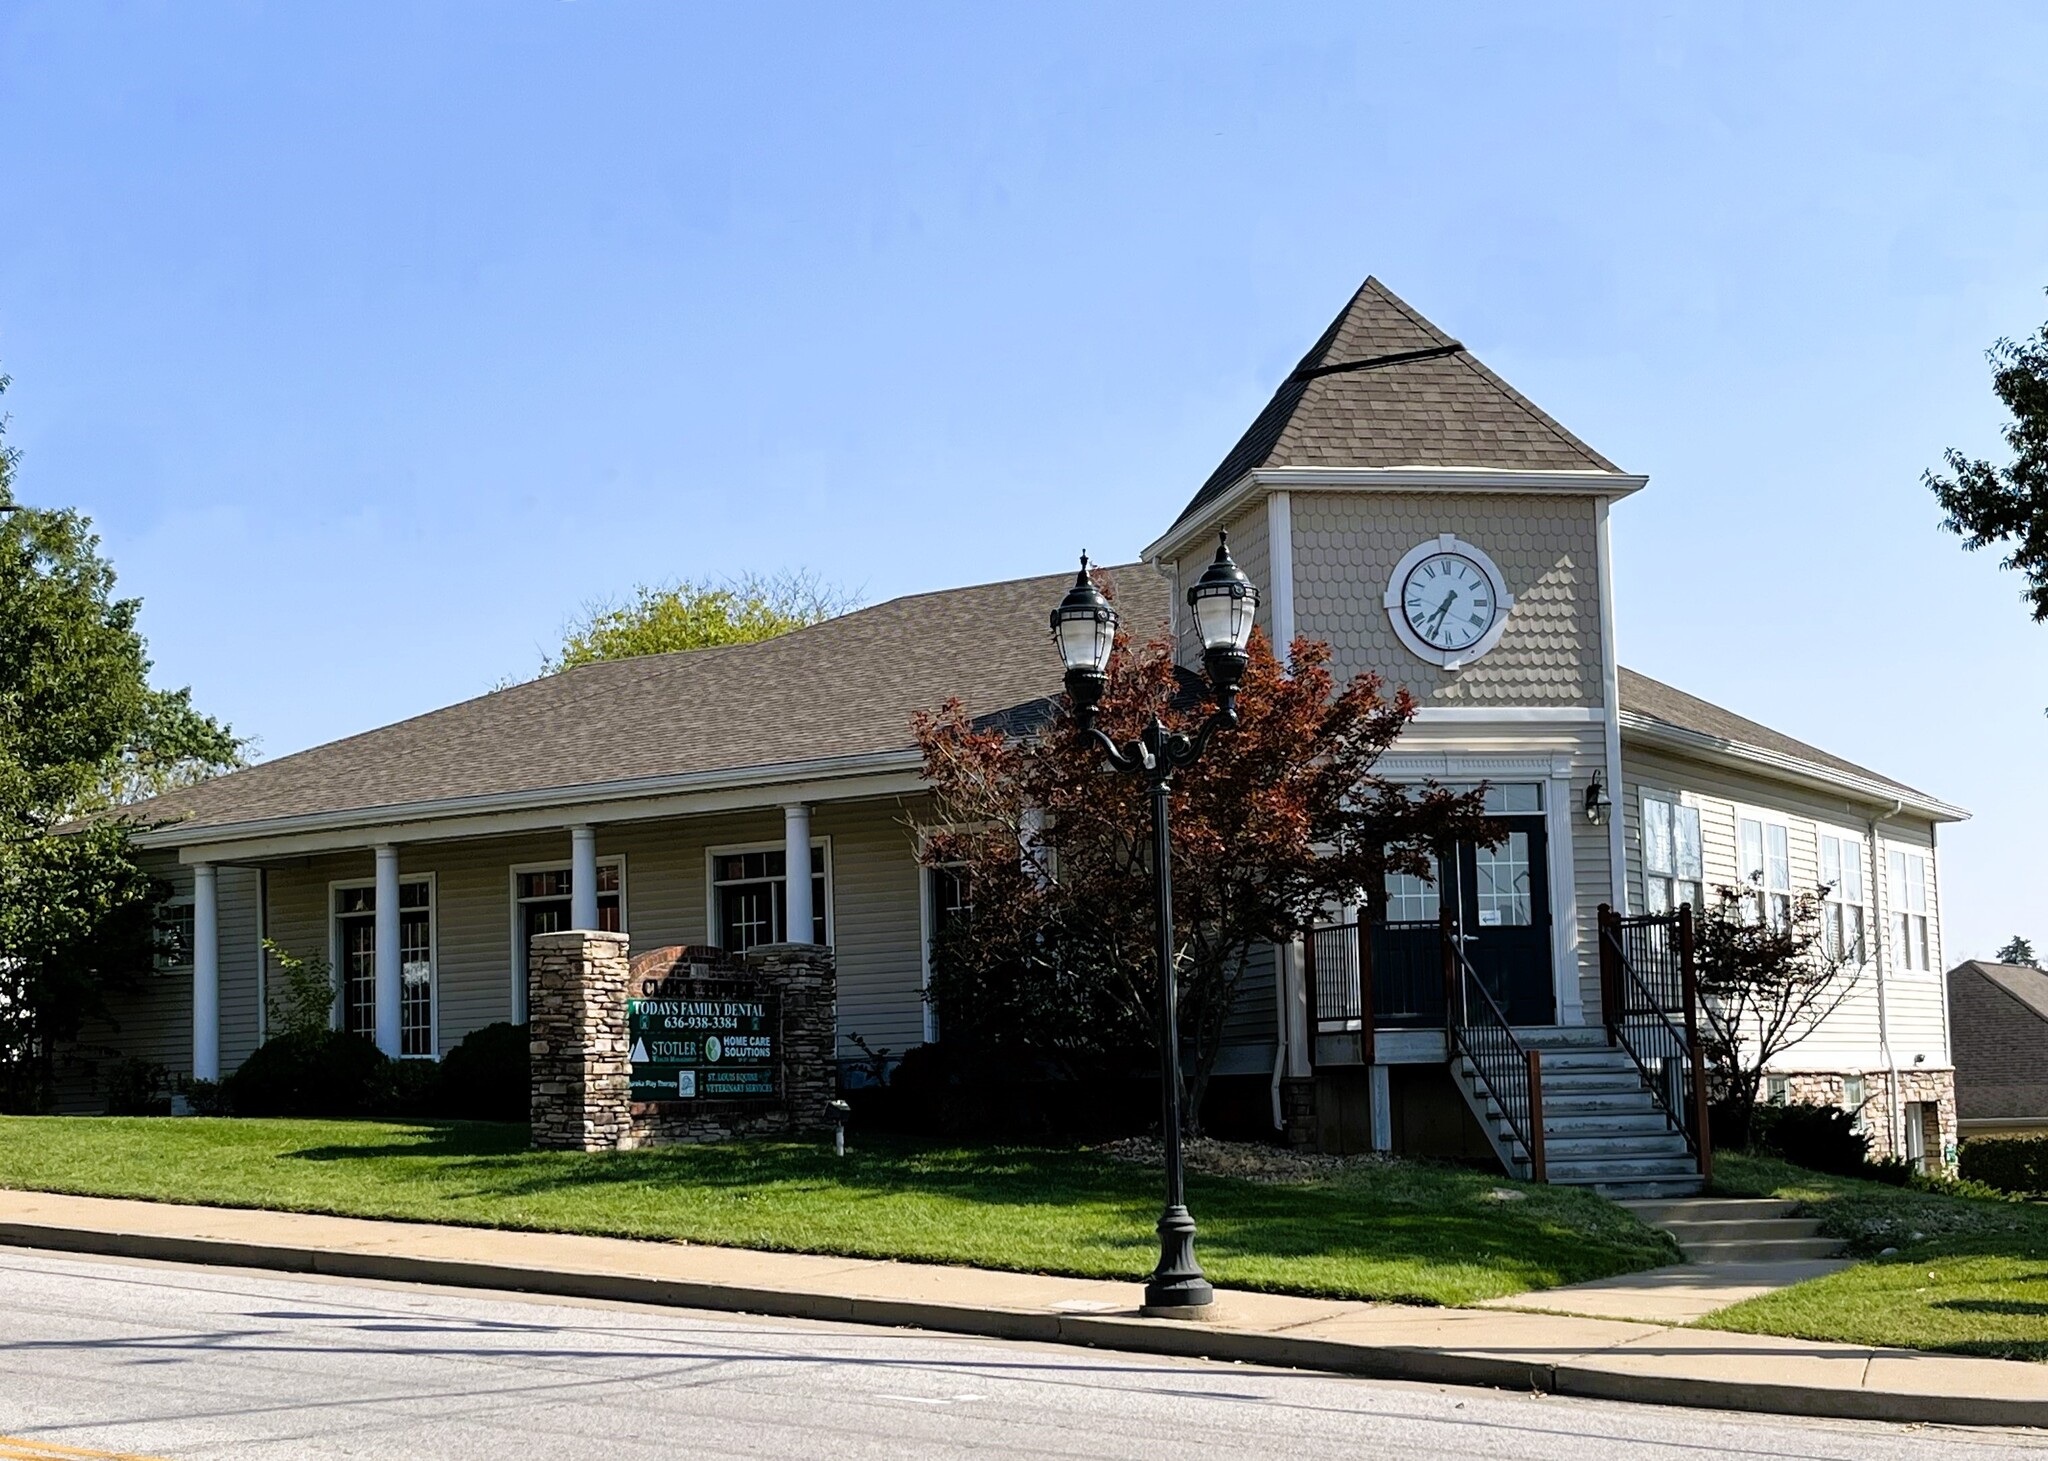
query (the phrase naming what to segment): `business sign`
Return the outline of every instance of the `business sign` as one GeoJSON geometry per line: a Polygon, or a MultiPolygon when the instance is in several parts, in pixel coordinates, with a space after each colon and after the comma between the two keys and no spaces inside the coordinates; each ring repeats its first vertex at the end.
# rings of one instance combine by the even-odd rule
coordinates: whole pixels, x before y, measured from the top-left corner
{"type": "Polygon", "coordinates": [[[769,995],[743,998],[646,998],[627,1001],[631,1099],[638,1102],[708,1099],[773,1098],[779,1094],[780,1036],[778,998],[769,995]]]}

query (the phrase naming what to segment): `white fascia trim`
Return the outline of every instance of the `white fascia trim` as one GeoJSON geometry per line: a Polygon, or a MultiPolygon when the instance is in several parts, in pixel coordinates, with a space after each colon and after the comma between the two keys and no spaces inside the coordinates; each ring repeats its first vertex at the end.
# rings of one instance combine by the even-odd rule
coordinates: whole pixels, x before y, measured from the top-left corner
{"type": "Polygon", "coordinates": [[[135,840],[142,847],[178,849],[181,862],[232,860],[232,853],[273,856],[362,847],[370,842],[400,843],[561,828],[572,822],[599,824],[690,813],[780,806],[793,799],[817,802],[905,794],[922,788],[921,756],[913,749],[800,762],[355,809],[199,827],[171,823],[138,831],[135,840]]]}
{"type": "Polygon", "coordinates": [[[1626,739],[1728,765],[1770,771],[1782,778],[1850,795],[1858,803],[1913,811],[1937,822],[1959,822],[1971,818],[1967,810],[1879,780],[1831,768],[1791,755],[1679,727],[1625,709],[1619,712],[1619,726],[1626,739]]]}
{"type": "Polygon", "coordinates": [[[1311,467],[1263,467],[1246,473],[1196,515],[1181,522],[1144,550],[1144,557],[1154,560],[1173,557],[1217,522],[1234,514],[1246,499],[1262,489],[1373,492],[1595,494],[1616,500],[1647,486],[1647,476],[1587,469],[1542,471],[1463,467],[1404,466],[1379,468],[1311,467]]]}
{"type": "Polygon", "coordinates": [[[1414,720],[1415,724],[1498,725],[1556,724],[1600,724],[1604,718],[1604,711],[1597,707],[1567,706],[1504,706],[1498,707],[1426,705],[1417,709],[1414,720]]]}

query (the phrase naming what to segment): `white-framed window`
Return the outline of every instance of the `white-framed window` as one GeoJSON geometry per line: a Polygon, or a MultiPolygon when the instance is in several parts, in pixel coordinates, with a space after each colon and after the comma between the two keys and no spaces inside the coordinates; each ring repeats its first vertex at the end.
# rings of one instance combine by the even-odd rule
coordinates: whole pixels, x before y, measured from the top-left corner
{"type": "Polygon", "coordinates": [[[1645,911],[1652,914],[1669,913],[1685,903],[1700,908],[1703,873],[1700,810],[1670,797],[1644,792],[1641,797],[1641,848],[1644,871],[1645,911]]]}
{"type": "MultiPolygon", "coordinates": [[[[924,944],[922,970],[923,987],[929,991],[932,966],[932,948],[941,936],[972,921],[974,905],[970,875],[965,865],[948,863],[920,867],[924,944]]],[[[924,1038],[928,1043],[939,1039],[938,1015],[927,997],[924,1009],[924,1038]]]]}
{"type": "Polygon", "coordinates": [[[1386,894],[1384,918],[1386,922],[1438,921],[1440,915],[1441,904],[1438,884],[1406,872],[1391,872],[1386,875],[1386,894]]]}
{"type": "Polygon", "coordinates": [[[1898,966],[1908,970],[1928,971],[1932,966],[1929,933],[1927,859],[1924,854],[1895,847],[1888,851],[1890,920],[1892,941],[1898,966]]]}
{"type": "Polygon", "coordinates": [[[1766,1103],[1774,1105],[1786,1105],[1789,1099],[1789,1077],[1772,1075],[1765,1078],[1764,1089],[1766,1103]]]}
{"type": "MultiPolygon", "coordinates": [[[[434,909],[434,878],[431,873],[401,876],[399,906],[400,1023],[399,1052],[403,1058],[433,1058],[437,1051],[436,931],[434,909]]],[[[338,973],[341,1028],[376,1038],[375,964],[376,887],[374,881],[331,884],[332,963],[338,973]]]]}
{"type": "MultiPolygon", "coordinates": [[[[787,926],[785,847],[779,842],[715,848],[708,850],[708,924],[715,944],[736,954],[761,944],[789,941],[793,937],[787,926]]],[[[832,944],[830,838],[814,838],[811,845],[812,928],[801,937],[813,943],[832,944]]]]}
{"type": "Polygon", "coordinates": [[[1855,1119],[1856,1125],[1860,1128],[1863,1124],[1863,1111],[1866,1101],[1865,1079],[1861,1074],[1845,1075],[1844,1082],[1843,1109],[1855,1119]]]}
{"type": "Polygon", "coordinates": [[[189,970],[194,963],[195,923],[194,899],[190,894],[168,899],[162,909],[160,921],[162,945],[155,961],[156,970],[162,973],[189,970]]]}
{"type": "Polygon", "coordinates": [[[1756,890],[1751,896],[1752,912],[1780,930],[1789,926],[1792,902],[1789,828],[1784,823],[1744,817],[1738,820],[1739,871],[1743,882],[1756,890]]]}
{"type": "Polygon", "coordinates": [[[1829,957],[1846,964],[1859,965],[1865,960],[1866,896],[1864,869],[1864,845],[1859,838],[1823,832],[1820,837],[1821,877],[1826,889],[1823,912],[1826,951],[1829,957]]]}
{"type": "MultiPolygon", "coordinates": [[[[537,862],[510,867],[512,973],[515,1015],[525,1018],[529,943],[532,935],[569,929],[574,872],[566,862],[537,862]]],[[[602,931],[626,932],[625,859],[616,855],[597,859],[598,925],[602,931]]]]}

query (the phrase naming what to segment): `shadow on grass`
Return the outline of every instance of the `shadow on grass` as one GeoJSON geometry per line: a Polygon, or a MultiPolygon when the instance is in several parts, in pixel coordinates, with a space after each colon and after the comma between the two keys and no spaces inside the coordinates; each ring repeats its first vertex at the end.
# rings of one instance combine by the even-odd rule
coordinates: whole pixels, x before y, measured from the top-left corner
{"type": "MultiPolygon", "coordinates": [[[[421,1123],[397,1140],[306,1147],[283,1155],[342,1168],[360,1162],[364,1188],[395,1186],[421,1176],[449,1198],[448,1217],[504,1220],[501,1204],[516,1205],[519,1225],[645,1236],[703,1236],[707,1221],[775,1229],[795,1246],[843,1248],[870,1247],[890,1222],[889,1209],[938,1201],[969,1233],[981,1219],[1041,1238],[1045,1264],[1070,1243],[1107,1253],[1129,1253],[1138,1272],[1150,1250],[1163,1173],[1072,1148],[922,1146],[907,1140],[871,1137],[838,1159],[819,1143],[767,1142],[594,1154],[531,1151],[520,1126],[421,1123]],[[801,1236],[787,1221],[792,1210],[802,1210],[801,1236]]],[[[1195,1175],[1188,1182],[1204,1257],[1221,1268],[1257,1269],[1272,1285],[1304,1292],[1356,1292],[1360,1267],[1451,1266],[1506,1275],[1527,1286],[1568,1282],[1669,1262],[1661,1236],[1620,1221],[1584,1194],[1536,1192],[1513,1204],[1488,1200],[1500,1179],[1455,1169],[1407,1167],[1377,1190],[1372,1177],[1283,1185],[1195,1175]]],[[[1436,1302],[1395,1279],[1374,1296],[1412,1302],[1436,1302]]],[[[982,1246],[954,1235],[952,1248],[982,1246]]]]}

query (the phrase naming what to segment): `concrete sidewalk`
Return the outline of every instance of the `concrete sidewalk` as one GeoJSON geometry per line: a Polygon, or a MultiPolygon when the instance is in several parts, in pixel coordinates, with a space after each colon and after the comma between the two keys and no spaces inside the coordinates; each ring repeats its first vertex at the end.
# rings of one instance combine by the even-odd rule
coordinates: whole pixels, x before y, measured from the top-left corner
{"type": "Polygon", "coordinates": [[[1500,1309],[1437,1309],[1222,1292],[1216,1318],[1200,1324],[1138,1316],[1138,1285],[882,1261],[755,1252],[699,1246],[0,1191],[0,1245],[867,1323],[1396,1378],[1728,1409],[1880,1420],[2048,1427],[2048,1367],[1500,1309]]]}

